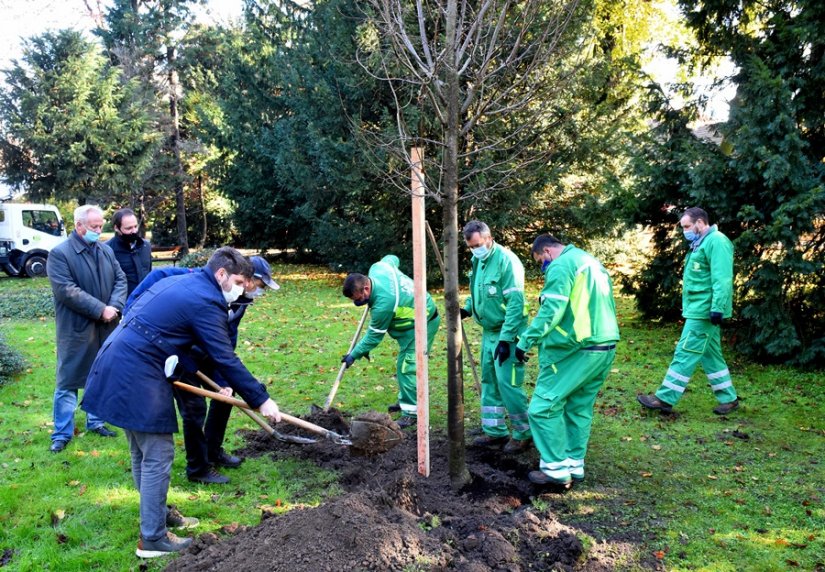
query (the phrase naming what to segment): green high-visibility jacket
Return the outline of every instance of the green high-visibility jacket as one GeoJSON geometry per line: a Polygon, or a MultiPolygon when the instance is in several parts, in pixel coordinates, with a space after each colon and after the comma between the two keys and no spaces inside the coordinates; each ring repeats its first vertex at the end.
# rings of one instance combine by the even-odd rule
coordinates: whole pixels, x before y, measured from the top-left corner
{"type": "Polygon", "coordinates": [[[518,347],[525,351],[538,344],[543,353],[553,362],[557,362],[579,349],[590,346],[613,343],[620,339],[614,303],[611,278],[601,263],[588,253],[569,244],[545,271],[545,283],[539,299],[540,305],[538,313],[521,336],[518,347]]]}
{"type": "Polygon", "coordinates": [[[518,257],[506,248],[494,243],[488,256],[483,260],[472,257],[472,269],[469,274],[470,284],[470,296],[466,301],[464,307],[485,330],[499,331],[499,341],[514,342],[526,325],[526,318],[524,298],[524,268],[518,257]]]}
{"type": "Polygon", "coordinates": [[[731,241],[713,225],[705,235],[689,251],[685,259],[683,275],[683,291],[682,295],[683,309],[683,317],[688,318],[709,319],[710,312],[720,312],[726,319],[732,315],[733,280],[733,246],[731,241]]]}
{"type": "MultiPolygon", "coordinates": [[[[394,338],[414,328],[415,309],[414,304],[414,290],[413,281],[399,270],[399,259],[393,255],[387,255],[371,266],[368,274],[372,288],[368,304],[371,311],[370,322],[367,332],[351,352],[353,358],[358,359],[364,356],[377,346],[387,333],[394,338]]],[[[436,306],[428,292],[426,299],[428,320],[436,314],[436,306]]]]}

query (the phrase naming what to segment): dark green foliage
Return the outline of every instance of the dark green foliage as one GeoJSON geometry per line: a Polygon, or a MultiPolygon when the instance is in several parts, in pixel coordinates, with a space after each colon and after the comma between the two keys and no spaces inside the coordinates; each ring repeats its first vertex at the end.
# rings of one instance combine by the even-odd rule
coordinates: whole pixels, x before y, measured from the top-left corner
{"type": "Polygon", "coordinates": [[[124,80],[118,70],[108,66],[97,48],[75,31],[65,30],[28,39],[22,61],[15,61],[5,73],[6,87],[0,91],[0,152],[4,177],[11,186],[25,189],[32,200],[76,200],[81,204],[89,200],[107,202],[119,201],[128,196],[133,181],[140,179],[146,171],[157,140],[150,132],[149,118],[141,107],[133,104],[132,94],[137,88],[135,83],[124,80]]]}
{"type": "Polygon", "coordinates": [[[204,249],[202,250],[192,251],[181,257],[178,262],[178,266],[188,268],[200,268],[205,266],[209,259],[215,251],[215,249],[204,249]]]}
{"type": "Polygon", "coordinates": [[[54,304],[52,292],[47,288],[20,288],[4,290],[0,300],[0,318],[17,319],[34,319],[54,316],[54,304]]]}
{"type": "Polygon", "coordinates": [[[4,335],[0,331],[0,386],[6,382],[13,376],[23,371],[26,365],[24,357],[14,348],[8,345],[4,335]]]}
{"type": "Polygon", "coordinates": [[[635,196],[625,204],[626,220],[655,229],[656,256],[633,289],[648,317],[672,314],[676,292],[667,288],[679,266],[682,248],[674,248],[675,235],[668,232],[686,206],[700,205],[710,212],[712,220],[735,242],[737,282],[737,341],[741,349],[755,358],[820,367],[825,366],[825,198],[825,100],[820,96],[825,77],[825,42],[821,30],[825,7],[818,1],[797,2],[793,11],[778,3],[685,0],[680,3],[700,42],[695,59],[727,53],[739,68],[733,80],[739,87],[727,121],[716,126],[724,140],[719,144],[699,141],[686,127],[691,115],[667,110],[667,102],[658,98],[659,124],[644,147],[636,172],[638,179],[635,196]]]}

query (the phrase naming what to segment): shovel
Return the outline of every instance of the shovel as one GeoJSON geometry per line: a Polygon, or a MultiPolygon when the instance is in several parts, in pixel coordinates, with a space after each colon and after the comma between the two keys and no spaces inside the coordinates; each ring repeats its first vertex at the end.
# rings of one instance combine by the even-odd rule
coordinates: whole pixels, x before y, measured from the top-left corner
{"type": "MultiPolygon", "coordinates": [[[[250,409],[242,408],[242,411],[254,421],[271,436],[281,441],[298,444],[309,444],[316,443],[317,439],[284,434],[271,427],[264,419],[250,409]]],[[[221,387],[206,375],[199,371],[195,373],[201,380],[216,391],[220,391],[221,387]]]]}
{"type": "MultiPolygon", "coordinates": [[[[338,389],[344,373],[347,368],[346,364],[342,363],[337,376],[325,403],[323,409],[324,412],[328,412],[336,393],[338,389]]],[[[367,305],[359,322],[357,330],[352,340],[347,353],[350,353],[354,348],[357,342],[366,320],[369,308],[367,305]]]]}
{"type": "MultiPolygon", "coordinates": [[[[400,430],[385,425],[375,421],[354,419],[351,425],[351,436],[344,436],[294,416],[281,412],[280,414],[283,421],[319,435],[336,444],[348,446],[367,454],[385,452],[400,443],[404,437],[400,430]]],[[[174,385],[186,391],[227,403],[246,410],[251,410],[250,406],[244,401],[177,381],[173,381],[174,385]]]]}

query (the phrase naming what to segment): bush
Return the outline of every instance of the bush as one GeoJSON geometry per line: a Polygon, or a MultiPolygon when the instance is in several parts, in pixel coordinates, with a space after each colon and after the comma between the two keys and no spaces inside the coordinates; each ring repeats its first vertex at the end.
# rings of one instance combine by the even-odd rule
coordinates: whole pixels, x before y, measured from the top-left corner
{"type": "Polygon", "coordinates": [[[197,251],[192,251],[180,258],[177,265],[187,268],[199,268],[205,266],[209,259],[215,251],[217,249],[205,249],[197,251]]]}
{"type": "Polygon", "coordinates": [[[6,383],[12,376],[21,372],[25,367],[26,363],[22,355],[16,350],[7,344],[5,339],[2,333],[0,333],[0,385],[6,383]]]}
{"type": "Polygon", "coordinates": [[[31,289],[27,288],[18,290],[5,290],[0,298],[0,318],[19,319],[37,319],[43,317],[53,317],[55,314],[53,296],[50,289],[31,289]]]}

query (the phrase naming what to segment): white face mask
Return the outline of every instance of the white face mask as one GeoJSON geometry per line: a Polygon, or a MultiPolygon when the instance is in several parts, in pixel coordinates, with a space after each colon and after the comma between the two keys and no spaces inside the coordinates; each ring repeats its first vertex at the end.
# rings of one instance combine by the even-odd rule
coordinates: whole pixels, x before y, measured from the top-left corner
{"type": "MultiPolygon", "coordinates": [[[[231,304],[237,300],[244,292],[244,288],[242,284],[232,284],[230,290],[226,291],[224,288],[224,284],[221,284],[221,288],[222,292],[227,304],[231,304]]],[[[228,283],[228,277],[227,280],[228,283]]]]}

